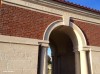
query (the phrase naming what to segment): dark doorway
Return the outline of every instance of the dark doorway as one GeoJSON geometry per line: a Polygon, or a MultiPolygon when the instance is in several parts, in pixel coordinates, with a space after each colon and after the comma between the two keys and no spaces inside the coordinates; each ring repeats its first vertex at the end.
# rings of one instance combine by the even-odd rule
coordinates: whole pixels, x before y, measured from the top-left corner
{"type": "Polygon", "coordinates": [[[60,26],[56,28],[51,32],[49,40],[50,42],[50,46],[52,53],[51,57],[52,55],[52,74],[75,74],[75,56],[73,50],[73,44],[69,36],[68,36],[66,32],[67,28],[64,26],[65,27],[60,26]]]}

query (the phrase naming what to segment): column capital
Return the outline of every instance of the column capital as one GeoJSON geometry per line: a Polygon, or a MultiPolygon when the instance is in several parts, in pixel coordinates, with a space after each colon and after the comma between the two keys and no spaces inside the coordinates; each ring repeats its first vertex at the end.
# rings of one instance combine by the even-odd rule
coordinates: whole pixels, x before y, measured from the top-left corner
{"type": "Polygon", "coordinates": [[[74,52],[83,51],[89,51],[91,47],[89,46],[86,46],[82,47],[73,48],[74,50],[74,52]]]}
{"type": "Polygon", "coordinates": [[[86,46],[82,48],[84,49],[81,51],[89,51],[90,50],[90,46],[86,46]]]}
{"type": "Polygon", "coordinates": [[[73,48],[73,52],[79,52],[79,48],[73,48]]]}
{"type": "Polygon", "coordinates": [[[47,47],[48,49],[49,45],[50,44],[43,43],[40,45],[43,47],[47,47]]]}
{"type": "Polygon", "coordinates": [[[78,49],[79,48],[73,48],[73,52],[79,52],[78,49]]]}
{"type": "Polygon", "coordinates": [[[42,40],[38,42],[40,46],[41,45],[43,47],[47,47],[48,49],[49,45],[49,41],[46,41],[42,40]]]}

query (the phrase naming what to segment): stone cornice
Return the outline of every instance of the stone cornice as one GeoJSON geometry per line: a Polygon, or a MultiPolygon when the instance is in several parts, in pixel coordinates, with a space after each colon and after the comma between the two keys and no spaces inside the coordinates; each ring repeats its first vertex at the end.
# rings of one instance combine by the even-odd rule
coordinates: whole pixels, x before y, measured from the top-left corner
{"type": "Polygon", "coordinates": [[[70,6],[59,3],[53,2],[55,1],[43,0],[38,0],[37,3],[41,4],[55,8],[59,9],[73,13],[78,14],[85,16],[92,17],[98,19],[100,19],[100,15],[98,14],[96,14],[92,12],[90,12],[80,9],[74,7],[74,8],[70,6]]]}
{"type": "Polygon", "coordinates": [[[100,25],[100,23],[95,22],[86,20],[81,19],[77,18],[70,17],[71,19],[71,21],[76,20],[88,23],[98,25],[100,25]]]}
{"type": "Polygon", "coordinates": [[[0,43],[5,43],[16,44],[29,45],[33,45],[37,46],[41,44],[45,46],[49,46],[48,43],[49,45],[49,41],[36,39],[25,38],[21,37],[9,36],[4,35],[0,35],[0,43]]]}
{"type": "MultiPolygon", "coordinates": [[[[16,4],[16,5],[23,4],[23,2],[25,2],[24,5],[21,6],[25,6],[25,7],[32,8],[33,7],[27,4],[28,3],[32,4],[33,3],[38,5],[43,5],[44,7],[49,7],[57,10],[61,10],[61,12],[59,12],[59,14],[57,13],[58,15],[61,15],[65,13],[62,13],[62,12],[71,12],[71,13],[74,13],[79,15],[86,16],[86,17],[95,18],[95,19],[100,19],[100,15],[99,14],[96,14],[92,12],[91,12],[74,7],[72,7],[68,5],[62,4],[61,3],[58,3],[54,1],[51,1],[51,0],[17,0],[17,1],[14,1],[14,0],[3,0],[3,2],[6,2],[6,3],[12,3],[12,4],[16,4]],[[21,1],[22,3],[20,3],[21,1]],[[18,2],[19,2],[19,3],[18,2]],[[17,3],[17,4],[16,3],[17,3]],[[26,4],[25,3],[26,3],[26,4]]],[[[52,11],[50,13],[52,13],[52,11]]],[[[73,17],[72,15],[71,17],[73,17]]],[[[36,7],[37,8],[37,7],[36,7]]],[[[55,14],[55,13],[54,13],[55,14]]]]}

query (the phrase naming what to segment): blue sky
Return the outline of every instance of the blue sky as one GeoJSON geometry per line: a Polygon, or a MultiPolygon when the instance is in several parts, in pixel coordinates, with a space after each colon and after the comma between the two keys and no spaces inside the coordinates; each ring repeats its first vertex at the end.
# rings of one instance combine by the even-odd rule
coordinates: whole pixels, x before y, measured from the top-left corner
{"type": "Polygon", "coordinates": [[[52,49],[48,48],[48,55],[51,56],[51,50],[52,49]]]}
{"type": "MultiPolygon", "coordinates": [[[[68,0],[69,1],[77,4],[83,5],[83,6],[86,6],[94,9],[100,10],[100,0],[68,0]]],[[[51,56],[51,51],[50,48],[48,48],[48,55],[51,56]]],[[[67,0],[66,0],[67,1],[67,0]]]]}
{"type": "MultiPolygon", "coordinates": [[[[80,4],[80,5],[86,6],[94,9],[100,10],[100,0],[68,0],[68,1],[73,2],[73,3],[80,4]]],[[[66,0],[67,1],[67,0],[66,0]]]]}

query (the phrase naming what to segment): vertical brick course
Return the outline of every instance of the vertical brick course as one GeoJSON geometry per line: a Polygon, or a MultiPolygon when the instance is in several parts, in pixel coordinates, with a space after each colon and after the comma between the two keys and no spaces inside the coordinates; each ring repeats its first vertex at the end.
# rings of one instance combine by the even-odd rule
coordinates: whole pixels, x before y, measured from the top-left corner
{"type": "Polygon", "coordinates": [[[96,46],[100,46],[100,25],[93,24],[83,21],[77,20],[73,20],[74,23],[78,26],[79,26],[79,27],[83,32],[87,40],[87,44],[89,45],[96,46]]]}
{"type": "Polygon", "coordinates": [[[17,7],[4,4],[3,4],[1,9],[0,10],[0,34],[3,35],[15,36],[22,37],[33,38],[37,39],[41,39],[43,38],[43,34],[47,26],[51,24],[50,23],[54,22],[55,21],[61,19],[61,17],[59,17],[52,15],[47,14],[38,12],[25,9],[17,7]]]}

